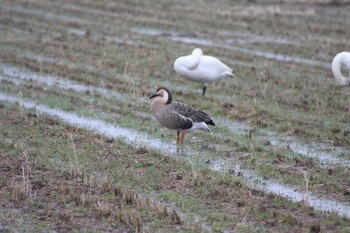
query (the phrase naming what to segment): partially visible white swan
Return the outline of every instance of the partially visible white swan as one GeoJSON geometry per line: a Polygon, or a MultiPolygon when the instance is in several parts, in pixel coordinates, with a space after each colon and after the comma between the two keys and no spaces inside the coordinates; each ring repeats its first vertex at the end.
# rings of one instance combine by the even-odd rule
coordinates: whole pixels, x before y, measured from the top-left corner
{"type": "Polygon", "coordinates": [[[338,87],[349,86],[350,84],[350,52],[339,52],[334,58],[332,62],[332,69],[333,75],[335,79],[336,84],[338,87]],[[349,72],[349,76],[348,77],[344,77],[341,72],[341,66],[342,64],[346,66],[349,72]]]}
{"type": "Polygon", "coordinates": [[[232,69],[230,68],[215,57],[203,55],[201,48],[197,48],[192,51],[192,54],[186,56],[182,56],[176,59],[174,63],[174,68],[175,72],[192,81],[203,83],[203,95],[205,95],[206,89],[209,83],[222,79],[226,77],[233,77],[232,69]]]}

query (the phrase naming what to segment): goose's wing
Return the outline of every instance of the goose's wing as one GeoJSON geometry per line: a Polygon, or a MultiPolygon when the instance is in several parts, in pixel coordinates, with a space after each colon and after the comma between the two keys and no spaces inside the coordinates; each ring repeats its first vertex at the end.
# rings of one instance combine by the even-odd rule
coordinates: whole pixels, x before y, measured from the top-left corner
{"type": "Polygon", "coordinates": [[[216,126],[215,125],[215,124],[212,120],[209,115],[208,115],[202,111],[196,109],[186,104],[179,102],[172,102],[171,104],[174,111],[183,116],[187,118],[189,118],[194,122],[204,122],[208,124],[216,126]]]}
{"type": "Polygon", "coordinates": [[[184,130],[189,129],[192,127],[193,123],[192,119],[189,118],[182,115],[175,111],[173,107],[171,105],[167,105],[169,106],[164,107],[159,116],[160,117],[157,117],[161,124],[162,125],[168,128],[176,130],[184,130]]]}

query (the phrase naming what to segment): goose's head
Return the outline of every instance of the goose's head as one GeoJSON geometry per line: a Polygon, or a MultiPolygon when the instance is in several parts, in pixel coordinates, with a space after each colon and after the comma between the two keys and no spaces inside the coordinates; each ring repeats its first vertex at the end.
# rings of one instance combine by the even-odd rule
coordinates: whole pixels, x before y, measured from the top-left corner
{"type": "Polygon", "coordinates": [[[156,90],[156,93],[152,94],[149,98],[153,100],[152,101],[153,103],[162,104],[167,105],[165,104],[170,104],[172,101],[172,97],[171,93],[168,89],[164,87],[161,87],[156,90]]]}

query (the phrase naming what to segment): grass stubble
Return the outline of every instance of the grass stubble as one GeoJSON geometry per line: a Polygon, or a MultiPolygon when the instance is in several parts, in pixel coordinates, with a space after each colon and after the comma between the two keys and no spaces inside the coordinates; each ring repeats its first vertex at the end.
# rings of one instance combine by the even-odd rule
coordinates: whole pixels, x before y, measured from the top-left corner
{"type": "Polygon", "coordinates": [[[317,212],[300,204],[286,202],[281,198],[248,188],[239,177],[213,172],[205,168],[200,168],[148,149],[144,147],[135,148],[119,140],[110,139],[97,134],[70,126],[48,117],[39,115],[32,111],[20,113],[18,107],[1,106],[1,158],[2,177],[0,193],[2,197],[2,218],[4,229],[16,229],[21,231],[25,228],[32,230],[52,229],[62,231],[80,230],[107,231],[112,230],[121,231],[126,230],[147,232],[164,231],[180,232],[236,230],[241,232],[263,230],[283,231],[289,229],[299,230],[317,227],[333,229],[337,225],[340,230],[342,224],[346,224],[346,220],[332,214],[320,220],[317,212]],[[268,221],[268,227],[264,222],[268,221]]]}
{"type": "MultiPolygon", "coordinates": [[[[268,177],[278,179],[284,183],[297,185],[306,191],[314,191],[348,202],[348,168],[334,166],[327,169],[320,168],[316,161],[298,156],[287,148],[277,149],[266,143],[251,141],[259,135],[259,130],[270,130],[307,140],[325,142],[337,146],[348,148],[349,134],[346,91],[334,89],[330,71],[301,64],[278,62],[255,57],[242,53],[232,53],[224,49],[205,47],[206,52],[221,57],[246,62],[249,66],[243,68],[231,62],[238,78],[221,82],[210,87],[210,92],[204,101],[198,97],[198,85],[180,79],[171,72],[172,66],[163,62],[188,53],[193,46],[174,42],[163,36],[152,37],[131,32],[130,28],[147,27],[180,32],[191,37],[206,36],[215,41],[230,39],[228,34],[215,32],[233,30],[269,38],[277,34],[294,43],[285,46],[273,43],[247,43],[244,48],[271,51],[330,62],[334,54],[348,45],[342,38],[348,38],[346,31],[332,14],[343,15],[348,6],[339,7],[320,1],[316,4],[274,3],[250,5],[244,2],[218,9],[226,4],[213,7],[200,2],[198,7],[192,4],[175,4],[171,11],[164,13],[165,5],[148,2],[130,7],[130,2],[119,2],[117,7],[108,1],[96,3],[76,1],[70,4],[48,3],[33,0],[16,2],[13,7],[2,9],[1,26],[4,30],[0,43],[1,62],[30,69],[35,72],[63,77],[89,85],[99,86],[120,92],[130,97],[130,101],[114,100],[95,93],[81,93],[46,87],[39,83],[16,86],[11,83],[1,82],[1,91],[24,98],[35,99],[49,106],[100,118],[130,128],[139,125],[140,116],[132,113],[137,108],[138,112],[149,113],[148,104],[136,100],[147,96],[160,82],[166,82],[180,101],[187,102],[201,109],[209,109],[214,117],[223,116],[228,120],[246,122],[255,128],[247,135],[234,135],[223,127],[215,136],[192,134],[202,139],[189,144],[202,150],[232,158],[268,177]],[[22,51],[54,57],[68,62],[37,61],[23,57],[22,51]],[[116,43],[109,39],[115,35],[123,41],[116,43]],[[72,28],[86,33],[71,34],[72,28]],[[96,9],[86,14],[92,3],[96,9]],[[53,9],[55,14],[42,14],[53,9]],[[204,143],[200,140],[209,140],[214,143],[204,143]],[[16,5],[25,5],[16,9],[16,5]]],[[[157,232],[227,231],[248,232],[255,231],[290,232],[321,231],[346,232],[350,229],[347,220],[334,214],[321,214],[301,204],[292,203],[282,198],[246,187],[242,179],[225,173],[217,173],[196,165],[196,161],[182,162],[143,147],[133,147],[120,140],[109,139],[85,130],[75,128],[23,108],[1,104],[1,204],[0,221],[2,229],[24,231],[26,226],[33,231],[46,230],[69,231],[134,231],[157,232]]],[[[143,126],[137,129],[170,141],[172,134],[156,129],[158,124],[147,117],[142,117],[143,126]]],[[[5,0],[7,6],[14,3],[5,0]]]]}

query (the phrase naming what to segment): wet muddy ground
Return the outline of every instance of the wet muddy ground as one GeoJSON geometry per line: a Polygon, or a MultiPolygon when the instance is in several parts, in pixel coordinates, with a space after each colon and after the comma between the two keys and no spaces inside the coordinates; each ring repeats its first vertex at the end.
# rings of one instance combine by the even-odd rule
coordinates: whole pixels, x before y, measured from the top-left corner
{"type": "Polygon", "coordinates": [[[349,20],[347,13],[350,9],[348,4],[335,1],[238,1],[233,4],[226,1],[169,2],[165,1],[64,1],[46,2],[35,0],[5,1],[0,5],[0,128],[1,145],[0,152],[0,230],[23,231],[28,227],[32,231],[45,230],[65,231],[80,230],[123,232],[138,231],[149,232],[348,232],[350,228],[350,142],[349,88],[335,89],[330,66],[334,54],[349,48],[350,31],[344,26],[349,20]],[[216,123],[213,133],[192,132],[186,136],[184,145],[175,147],[175,133],[160,127],[150,111],[148,96],[159,86],[165,86],[172,90],[174,99],[188,103],[210,114],[216,123]],[[173,62],[179,56],[190,53],[195,47],[201,47],[204,53],[218,57],[234,70],[235,78],[223,80],[210,86],[205,97],[201,97],[201,85],[185,80],[173,72],[173,62]]]}

